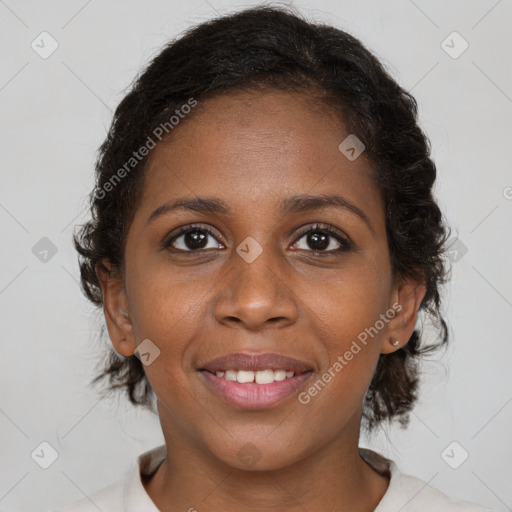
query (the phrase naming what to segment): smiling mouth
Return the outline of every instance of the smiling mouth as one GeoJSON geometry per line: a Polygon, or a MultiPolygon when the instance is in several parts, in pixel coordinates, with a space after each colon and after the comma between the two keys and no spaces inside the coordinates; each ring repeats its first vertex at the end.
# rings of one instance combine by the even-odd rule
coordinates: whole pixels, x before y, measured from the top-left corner
{"type": "Polygon", "coordinates": [[[224,403],[239,409],[252,410],[263,409],[283,404],[301,389],[314,373],[315,363],[272,352],[239,352],[220,356],[208,362],[201,362],[197,368],[202,381],[214,395],[224,403]]]}

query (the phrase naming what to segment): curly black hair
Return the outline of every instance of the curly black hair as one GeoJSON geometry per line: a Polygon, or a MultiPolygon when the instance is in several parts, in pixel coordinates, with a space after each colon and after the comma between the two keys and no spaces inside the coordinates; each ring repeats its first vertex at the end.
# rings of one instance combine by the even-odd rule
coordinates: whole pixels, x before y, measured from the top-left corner
{"type": "MultiPolygon", "coordinates": [[[[339,29],[323,24],[310,22],[289,8],[265,6],[247,9],[202,23],[166,45],[136,78],[129,92],[117,107],[106,139],[100,147],[96,167],[96,185],[89,197],[92,218],[75,233],[74,242],[79,255],[82,288],[89,299],[99,308],[104,303],[95,268],[106,257],[117,269],[122,269],[126,236],[142,191],[146,156],[135,159],[133,153],[162,131],[159,127],[166,123],[166,132],[171,132],[170,116],[192,110],[183,106],[237,90],[268,88],[305,91],[338,111],[348,131],[355,134],[366,145],[365,154],[372,166],[373,177],[383,195],[386,211],[386,228],[393,275],[414,278],[426,284],[426,292],[420,307],[421,318],[430,320],[437,330],[435,343],[425,345],[421,328],[416,328],[406,345],[393,353],[380,355],[375,374],[366,394],[363,406],[363,423],[369,431],[385,420],[397,419],[405,427],[417,397],[421,356],[448,343],[448,330],[442,312],[440,289],[448,274],[443,256],[448,230],[432,193],[437,170],[430,156],[430,142],[417,124],[417,100],[395,82],[379,61],[358,39],[339,29]]],[[[154,394],[137,356],[122,357],[110,347],[106,364],[93,382],[107,379],[109,391],[124,387],[132,403],[152,407],[154,394]]]]}

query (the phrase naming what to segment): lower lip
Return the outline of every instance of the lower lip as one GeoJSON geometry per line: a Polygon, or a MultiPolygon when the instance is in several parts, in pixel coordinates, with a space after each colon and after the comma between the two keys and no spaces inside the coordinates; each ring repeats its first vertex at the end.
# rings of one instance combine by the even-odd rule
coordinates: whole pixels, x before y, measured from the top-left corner
{"type": "Polygon", "coordinates": [[[218,377],[212,373],[204,370],[199,372],[211,388],[215,391],[231,405],[240,408],[253,410],[267,408],[275,405],[295,394],[313,374],[312,370],[293,377],[267,384],[247,383],[239,383],[236,381],[229,381],[222,377],[218,377]]]}

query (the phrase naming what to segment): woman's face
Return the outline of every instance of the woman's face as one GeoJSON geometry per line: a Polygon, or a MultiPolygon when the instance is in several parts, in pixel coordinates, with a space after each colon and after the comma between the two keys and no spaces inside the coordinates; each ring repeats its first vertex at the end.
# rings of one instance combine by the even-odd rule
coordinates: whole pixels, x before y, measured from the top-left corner
{"type": "MultiPolygon", "coordinates": [[[[404,344],[410,336],[421,296],[408,301],[392,278],[386,234],[383,199],[370,176],[370,167],[363,154],[351,161],[337,148],[349,134],[334,113],[308,96],[274,91],[254,93],[247,91],[220,96],[199,105],[193,115],[174,130],[170,141],[158,145],[150,154],[143,194],[127,236],[124,287],[103,286],[111,338],[118,352],[129,356],[144,339],[145,372],[158,398],[161,421],[168,442],[179,440],[232,466],[243,468],[251,457],[263,469],[279,468],[309,455],[331,441],[358,437],[363,396],[370,382],[380,353],[396,350],[389,342],[397,337],[404,344]],[[201,370],[213,359],[240,352],[254,354],[275,353],[303,361],[311,371],[301,376],[300,381],[284,399],[264,401],[227,398],[210,384],[216,379],[236,395],[235,384],[201,370]],[[179,234],[180,228],[195,227],[195,234],[179,234]],[[170,206],[178,200],[189,202],[175,210],[170,206]],[[402,302],[402,312],[394,315],[397,301],[402,302]],[[129,320],[120,315],[119,308],[129,312],[129,320]]],[[[282,390],[285,385],[282,381],[271,384],[236,384],[240,386],[270,386],[282,390]]]]}

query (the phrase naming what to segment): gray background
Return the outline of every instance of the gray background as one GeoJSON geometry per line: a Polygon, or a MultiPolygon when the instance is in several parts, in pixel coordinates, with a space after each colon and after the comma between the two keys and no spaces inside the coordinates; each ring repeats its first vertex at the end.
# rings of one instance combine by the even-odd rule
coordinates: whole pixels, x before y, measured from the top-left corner
{"type": "MultiPolygon", "coordinates": [[[[92,187],[94,154],[105,136],[113,110],[138,70],[169,39],[194,23],[253,4],[217,0],[157,1],[115,1],[83,0],[47,2],[0,0],[1,67],[0,94],[2,159],[0,189],[0,301],[1,321],[0,382],[0,509],[31,512],[46,510],[83,497],[123,477],[135,456],[164,441],[156,418],[117,399],[102,400],[87,386],[104,346],[98,339],[101,321],[79,291],[77,258],[71,244],[73,227],[86,219],[86,196],[92,187]],[[30,455],[45,440],[58,452],[58,459],[47,469],[40,468],[30,455]],[[58,42],[58,49],[45,60],[31,48],[32,41],[49,50],[50,40],[40,41],[45,30],[58,42]],[[43,236],[51,240],[58,252],[45,254],[43,236]]],[[[446,310],[452,333],[452,348],[426,365],[421,399],[407,432],[394,427],[363,443],[397,461],[402,470],[419,477],[448,494],[478,502],[498,511],[512,510],[512,371],[512,277],[509,266],[512,255],[511,220],[512,216],[511,125],[512,98],[510,1],[331,1],[295,1],[299,10],[310,18],[334,24],[361,38],[384,62],[401,85],[414,93],[420,104],[421,123],[431,139],[439,174],[436,193],[456,235],[452,283],[446,291],[446,310]],[[470,44],[457,59],[447,54],[441,43],[455,30],[470,44]],[[470,457],[457,469],[450,468],[463,458],[465,449],[470,457]]],[[[457,54],[462,48],[462,41],[452,37],[447,42],[457,54]]]]}

